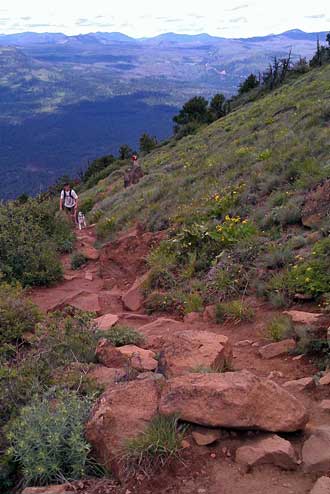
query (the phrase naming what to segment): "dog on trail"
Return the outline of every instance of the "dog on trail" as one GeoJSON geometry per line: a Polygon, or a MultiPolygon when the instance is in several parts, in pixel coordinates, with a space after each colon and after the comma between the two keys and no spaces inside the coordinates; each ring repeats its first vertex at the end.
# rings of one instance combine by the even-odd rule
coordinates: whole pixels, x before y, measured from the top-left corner
{"type": "Polygon", "coordinates": [[[81,211],[79,211],[78,216],[78,224],[79,230],[83,230],[82,229],[87,227],[86,223],[85,216],[81,211]]]}

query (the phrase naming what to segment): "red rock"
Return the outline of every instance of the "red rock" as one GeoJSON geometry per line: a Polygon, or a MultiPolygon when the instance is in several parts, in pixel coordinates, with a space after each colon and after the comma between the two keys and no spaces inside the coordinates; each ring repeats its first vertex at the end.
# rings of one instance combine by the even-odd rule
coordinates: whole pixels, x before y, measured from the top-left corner
{"type": "Polygon", "coordinates": [[[194,324],[202,321],[202,314],[198,312],[191,312],[184,316],[184,323],[194,324]]]}
{"type": "Polygon", "coordinates": [[[186,329],[186,325],[181,322],[172,319],[166,318],[159,318],[154,321],[140,327],[139,330],[143,335],[147,337],[149,346],[153,346],[153,343],[157,337],[157,339],[161,338],[165,341],[167,337],[175,331],[178,331],[186,329]]]}
{"type": "Polygon", "coordinates": [[[323,476],[325,477],[320,477],[314,485],[314,486],[310,492],[310,494],[329,494],[330,492],[330,478],[323,476]]]}
{"type": "Polygon", "coordinates": [[[95,354],[98,362],[99,362],[105,366],[111,368],[124,368],[127,364],[127,358],[114,346],[105,338],[99,340],[96,350],[95,354]]]}
{"type": "Polygon", "coordinates": [[[124,294],[122,298],[125,308],[131,311],[138,311],[142,307],[144,299],[143,286],[148,277],[148,273],[147,273],[136,280],[131,288],[124,294]]]}
{"type": "Polygon", "coordinates": [[[90,272],[86,272],[85,275],[85,279],[89,281],[93,281],[93,273],[90,272]]]}
{"type": "Polygon", "coordinates": [[[322,411],[326,412],[330,412],[330,399],[326,399],[328,400],[322,400],[319,406],[319,409],[322,411]]]}
{"type": "Polygon", "coordinates": [[[328,386],[330,383],[330,372],[326,372],[320,379],[319,381],[319,385],[324,386],[328,386]]]}
{"type": "Polygon", "coordinates": [[[127,441],[134,438],[143,433],[150,422],[157,413],[159,395],[157,384],[154,380],[143,380],[119,384],[115,387],[105,391],[97,402],[92,411],[91,417],[86,426],[86,436],[93,448],[97,460],[121,478],[120,457],[125,450],[125,446],[127,441]]]}
{"type": "Polygon", "coordinates": [[[236,462],[244,465],[248,467],[251,467],[264,464],[272,464],[287,470],[294,470],[297,466],[297,459],[293,448],[290,442],[276,435],[272,435],[267,437],[252,441],[248,444],[237,449],[236,454],[236,462]]]}
{"type": "Polygon", "coordinates": [[[232,355],[232,350],[228,337],[205,331],[185,330],[187,331],[179,331],[172,334],[163,339],[158,339],[158,343],[154,340],[158,350],[164,352],[165,362],[165,371],[167,376],[175,376],[189,373],[194,371],[198,372],[198,368],[211,368],[216,371],[223,368],[225,364],[230,362],[232,355]]]}
{"type": "Polygon", "coordinates": [[[91,246],[87,245],[85,245],[79,249],[80,253],[84,255],[88,260],[98,260],[100,256],[100,254],[98,250],[91,246]]]}
{"type": "Polygon", "coordinates": [[[98,329],[102,331],[111,329],[114,325],[118,322],[119,318],[117,315],[113,314],[106,314],[97,318],[93,321],[97,327],[98,329]]]}
{"type": "Polygon", "coordinates": [[[290,432],[302,429],[308,421],[308,415],[303,404],[278,385],[272,381],[259,378],[247,371],[207,374],[190,374],[170,379],[163,390],[160,405],[160,413],[165,415],[178,414],[182,420],[206,426],[264,430],[274,432],[290,432]]]}
{"type": "Polygon", "coordinates": [[[220,432],[216,430],[198,428],[200,429],[192,431],[192,436],[198,446],[205,446],[210,445],[219,440],[220,438],[220,432]]]}
{"type": "Polygon", "coordinates": [[[311,377],[302,378],[302,379],[287,381],[283,386],[290,392],[301,392],[303,391],[312,389],[316,387],[315,380],[311,377]]]}
{"type": "Polygon", "coordinates": [[[67,304],[80,310],[90,312],[94,312],[97,314],[101,312],[101,308],[99,302],[99,298],[97,293],[83,292],[70,299],[67,304]]]}
{"type": "Polygon", "coordinates": [[[41,487],[29,487],[25,488],[22,492],[22,494],[72,494],[72,491],[70,487],[70,484],[66,483],[68,484],[56,485],[52,485],[41,487]]]}
{"type": "Polygon", "coordinates": [[[141,371],[151,371],[156,369],[158,364],[157,360],[155,358],[156,354],[150,350],[143,349],[133,345],[125,345],[127,346],[118,347],[117,350],[129,361],[131,366],[135,369],[141,371]]]}
{"type": "Polygon", "coordinates": [[[313,313],[295,310],[290,310],[288,311],[284,311],[283,314],[285,314],[291,317],[291,318],[294,323],[310,325],[316,324],[322,314],[318,313],[313,313]]]}
{"type": "Polygon", "coordinates": [[[101,365],[95,365],[88,373],[89,378],[96,381],[98,385],[105,386],[109,386],[114,384],[120,381],[126,374],[125,368],[111,368],[101,365]]]}
{"type": "Polygon", "coordinates": [[[330,427],[324,426],[313,430],[311,435],[304,444],[302,450],[303,469],[307,472],[326,472],[330,471],[330,427]]]}
{"type": "Polygon", "coordinates": [[[292,339],[286,339],[279,342],[269,344],[260,348],[259,350],[259,354],[265,359],[270,359],[272,358],[281,356],[286,354],[295,349],[296,345],[296,342],[292,339]]]}
{"type": "Polygon", "coordinates": [[[216,305],[209,305],[204,309],[203,316],[203,320],[206,322],[215,323],[216,321],[216,305]]]}

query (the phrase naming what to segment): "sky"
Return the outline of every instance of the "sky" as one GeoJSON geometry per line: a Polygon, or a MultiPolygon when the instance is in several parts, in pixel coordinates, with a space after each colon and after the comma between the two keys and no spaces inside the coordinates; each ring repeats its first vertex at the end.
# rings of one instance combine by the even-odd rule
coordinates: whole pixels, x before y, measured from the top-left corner
{"type": "Polygon", "coordinates": [[[205,32],[212,35],[227,37],[245,37],[278,33],[295,28],[310,32],[330,30],[330,0],[179,0],[115,0],[94,0],[88,3],[81,0],[0,0],[0,33],[13,33],[26,31],[45,32],[62,32],[69,35],[101,31],[107,32],[118,31],[134,37],[148,37],[167,32],[194,34],[205,32]]]}

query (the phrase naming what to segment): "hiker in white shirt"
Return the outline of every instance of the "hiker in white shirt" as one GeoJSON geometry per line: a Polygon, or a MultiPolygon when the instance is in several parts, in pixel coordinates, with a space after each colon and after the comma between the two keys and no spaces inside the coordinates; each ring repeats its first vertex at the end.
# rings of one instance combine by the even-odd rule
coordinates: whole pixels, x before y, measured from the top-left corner
{"type": "Polygon", "coordinates": [[[72,216],[76,224],[77,220],[78,197],[78,196],[75,191],[71,188],[71,185],[67,183],[68,184],[65,184],[62,191],[61,190],[60,199],[60,210],[64,210],[72,216]]]}

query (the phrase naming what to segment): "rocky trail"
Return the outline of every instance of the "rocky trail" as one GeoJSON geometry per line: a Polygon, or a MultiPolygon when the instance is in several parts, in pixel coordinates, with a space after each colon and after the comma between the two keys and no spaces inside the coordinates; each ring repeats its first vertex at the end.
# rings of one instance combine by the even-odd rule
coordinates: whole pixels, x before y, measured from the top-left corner
{"type": "MultiPolygon", "coordinates": [[[[192,424],[184,441],[182,460],[170,463],[150,477],[140,474],[122,486],[110,480],[87,480],[46,490],[26,489],[25,493],[136,494],[265,494],[330,494],[330,373],[316,380],[317,369],[307,357],[291,353],[296,344],[293,339],[271,344],[265,336],[265,324],[278,312],[253,297],[247,300],[255,311],[255,321],[249,322],[216,324],[211,306],[202,313],[191,313],[181,320],[171,316],[149,316],[144,312],[142,286],[146,273],[146,256],[152,246],[161,240],[162,234],[146,233],[135,227],[99,250],[95,248],[95,232],[92,226],[77,233],[76,249],[87,257],[88,263],[78,270],[72,270],[69,256],[63,256],[64,280],[55,287],[32,290],[31,299],[45,311],[54,311],[69,306],[97,313],[96,322],[101,330],[120,324],[135,328],[146,338],[142,349],[132,345],[116,348],[101,339],[96,351],[99,363],[91,376],[108,386],[95,406],[86,430],[88,440],[93,446],[98,458],[112,468],[121,477],[120,467],[116,459],[120,448],[128,438],[142,432],[157,412],[167,415],[178,413],[182,419],[192,424]],[[205,374],[196,373],[197,367],[218,368],[230,362],[230,372],[205,374]],[[136,380],[118,383],[118,377],[124,376],[128,361],[137,373],[136,380]]],[[[300,305],[289,310],[293,322],[306,322],[316,329],[329,325],[329,321],[313,307],[300,305]]]]}

